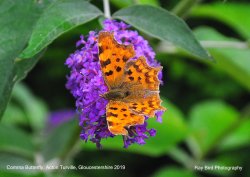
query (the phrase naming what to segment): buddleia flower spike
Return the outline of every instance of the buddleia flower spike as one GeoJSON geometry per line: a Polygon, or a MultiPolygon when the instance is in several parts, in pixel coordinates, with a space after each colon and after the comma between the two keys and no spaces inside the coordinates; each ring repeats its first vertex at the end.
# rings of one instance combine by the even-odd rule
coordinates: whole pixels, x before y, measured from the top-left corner
{"type": "MultiPolygon", "coordinates": [[[[85,141],[89,140],[96,144],[98,148],[101,148],[101,140],[105,138],[124,135],[123,140],[125,148],[134,143],[141,144],[145,144],[145,139],[156,135],[156,129],[147,129],[147,120],[149,116],[154,115],[160,123],[162,114],[165,109],[160,106],[160,102],[158,96],[153,88],[155,83],[159,86],[159,83],[162,83],[162,73],[161,69],[151,69],[161,67],[159,63],[155,60],[155,53],[149,45],[147,41],[135,31],[129,29],[130,26],[122,22],[108,19],[104,21],[104,29],[100,32],[90,31],[87,37],[82,37],[77,43],[78,49],[66,59],[66,64],[70,69],[70,73],[67,79],[66,87],[76,99],[76,106],[79,111],[79,125],[83,128],[80,137],[85,141]],[[113,78],[109,77],[115,72],[115,77],[118,78],[123,75],[132,83],[129,73],[134,71],[133,76],[136,81],[144,74],[144,76],[149,75],[142,82],[147,82],[148,94],[143,96],[149,100],[145,103],[142,98],[135,102],[125,103],[118,100],[118,97],[132,101],[134,93],[126,92],[126,87],[119,87],[124,91],[115,93],[124,94],[113,98],[114,94],[111,90],[121,85],[118,80],[114,80],[114,87],[111,89],[110,84],[113,78]],[[114,37],[104,40],[111,40],[110,45],[116,44],[119,50],[124,48],[124,52],[129,51],[125,56],[126,61],[120,65],[114,64],[110,65],[108,59],[102,60],[104,56],[106,57],[118,52],[112,53],[112,50],[107,49],[105,55],[101,56],[104,48],[100,48],[99,34],[105,34],[101,32],[112,35],[114,37]],[[133,117],[129,122],[126,122],[128,126],[121,122],[114,122],[116,104],[121,112],[125,109],[130,118],[133,117]],[[111,95],[112,99],[106,99],[111,95]],[[137,120],[138,124],[132,121],[137,120]],[[136,103],[138,106],[131,105],[136,103]],[[142,105],[147,104],[146,108],[142,105]],[[154,113],[153,108],[157,109],[154,113]],[[142,62],[140,65],[138,62],[142,62]],[[111,119],[113,122],[109,122],[111,119]]],[[[124,114],[121,117],[119,111],[119,117],[126,121],[124,114]]],[[[137,82],[133,88],[136,88],[137,82]]],[[[118,58],[121,60],[124,58],[118,58]]]]}

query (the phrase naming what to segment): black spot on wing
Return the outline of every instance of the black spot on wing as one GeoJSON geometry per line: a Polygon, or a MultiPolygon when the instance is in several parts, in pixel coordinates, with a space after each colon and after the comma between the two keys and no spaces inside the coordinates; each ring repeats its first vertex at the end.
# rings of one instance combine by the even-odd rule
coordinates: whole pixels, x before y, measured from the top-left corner
{"type": "Polygon", "coordinates": [[[144,112],[148,109],[146,107],[142,107],[141,111],[142,109],[142,112],[144,112]]]}
{"type": "Polygon", "coordinates": [[[152,101],[149,101],[148,103],[149,107],[152,107],[150,108],[154,107],[154,105],[152,101]]]}
{"type": "Polygon", "coordinates": [[[134,77],[129,77],[129,78],[132,82],[134,79],[134,77]]]}
{"type": "Polygon", "coordinates": [[[128,75],[131,75],[132,73],[133,72],[129,69],[127,72],[128,75]]]}
{"type": "Polygon", "coordinates": [[[121,71],[121,67],[119,65],[116,69],[117,72],[120,72],[121,71]]]}
{"type": "Polygon", "coordinates": [[[108,124],[109,126],[113,126],[115,124],[113,122],[109,121],[108,120],[108,124]]]}
{"type": "Polygon", "coordinates": [[[110,115],[110,116],[117,117],[118,117],[118,114],[115,114],[111,112],[110,115]]]}
{"type": "Polygon", "coordinates": [[[138,65],[135,64],[133,65],[137,72],[141,72],[141,70],[140,70],[138,65]]]}
{"type": "Polygon", "coordinates": [[[99,54],[103,53],[103,48],[101,47],[99,47],[99,54]]]}
{"type": "Polygon", "coordinates": [[[129,59],[125,56],[123,56],[123,60],[122,58],[123,62],[127,62],[128,60],[129,59]]]}
{"type": "Polygon", "coordinates": [[[109,58],[105,61],[101,61],[101,66],[104,67],[105,67],[111,63],[111,60],[109,58]]]}
{"type": "Polygon", "coordinates": [[[119,108],[113,107],[108,108],[112,110],[117,110],[119,108]]]}
{"type": "Polygon", "coordinates": [[[134,113],[130,113],[130,116],[133,117],[136,115],[134,113]]]}
{"type": "Polygon", "coordinates": [[[105,75],[108,76],[112,75],[113,73],[113,71],[111,69],[109,72],[105,72],[105,75]]]}

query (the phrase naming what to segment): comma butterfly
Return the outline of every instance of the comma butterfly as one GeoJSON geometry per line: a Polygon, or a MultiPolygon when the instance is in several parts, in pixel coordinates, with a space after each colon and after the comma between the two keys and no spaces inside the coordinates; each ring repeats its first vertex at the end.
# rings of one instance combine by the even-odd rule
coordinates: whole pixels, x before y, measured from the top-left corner
{"type": "Polygon", "coordinates": [[[158,73],[163,67],[150,67],[147,63],[146,59],[142,56],[135,60],[129,60],[135,56],[133,45],[123,45],[118,43],[115,39],[113,33],[109,32],[100,32],[98,40],[99,53],[99,57],[101,69],[105,82],[108,87],[108,92],[100,96],[110,101],[109,102],[106,108],[106,117],[109,131],[113,134],[118,135],[126,135],[128,134],[127,130],[130,126],[139,125],[144,123],[144,116],[153,117],[155,116],[155,111],[160,110],[167,110],[161,106],[161,100],[159,96],[159,86],[160,82],[158,78],[158,73]]]}

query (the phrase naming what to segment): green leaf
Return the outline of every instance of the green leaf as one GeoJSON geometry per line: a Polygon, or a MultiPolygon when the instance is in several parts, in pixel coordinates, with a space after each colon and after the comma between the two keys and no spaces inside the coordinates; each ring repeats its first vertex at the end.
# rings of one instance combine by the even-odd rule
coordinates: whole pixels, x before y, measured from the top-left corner
{"type": "MultiPolygon", "coordinates": [[[[19,174],[18,172],[13,171],[15,172],[11,171],[0,171],[0,174],[5,177],[11,177],[15,176],[22,177],[47,177],[45,175],[41,173],[39,174],[24,174],[20,173],[23,172],[21,170],[19,174]]],[[[50,177],[55,177],[53,176],[47,176],[50,177]]]]}
{"type": "Polygon", "coordinates": [[[0,59],[0,74],[5,73],[8,78],[4,78],[0,76],[0,119],[1,119],[4,112],[9,101],[12,90],[13,87],[16,82],[19,81],[24,78],[27,74],[34,66],[38,61],[42,55],[43,53],[43,51],[32,58],[24,61],[25,60],[18,60],[18,59],[13,63],[9,60],[10,61],[5,61],[0,59]],[[4,61],[5,64],[3,65],[1,65],[1,61],[4,61]],[[5,66],[6,63],[10,64],[6,66],[9,66],[7,67],[5,66]]]}
{"type": "Polygon", "coordinates": [[[0,124],[0,140],[1,138],[0,145],[0,151],[19,154],[21,156],[27,157],[29,158],[33,158],[34,152],[34,145],[33,145],[31,136],[26,133],[22,131],[17,128],[13,127],[9,125],[0,124]]]}
{"type": "Polygon", "coordinates": [[[1,62],[2,62],[8,59],[5,58],[9,58],[12,59],[12,63],[15,58],[25,46],[27,40],[28,40],[32,25],[34,24],[34,21],[37,17],[41,10],[39,9],[38,5],[28,0],[22,0],[14,2],[15,1],[7,0],[2,0],[0,3],[0,27],[1,25],[0,33],[1,37],[0,42],[0,56],[1,62]],[[18,20],[18,18],[22,19],[26,19],[24,20],[18,20]]]}
{"type": "Polygon", "coordinates": [[[37,130],[41,130],[44,127],[47,115],[47,109],[44,103],[33,95],[32,94],[28,87],[21,83],[17,83],[19,84],[16,84],[13,90],[12,99],[13,99],[20,104],[20,108],[21,106],[24,110],[27,117],[29,123],[30,123],[32,128],[37,131],[37,130]]]}
{"type": "Polygon", "coordinates": [[[76,140],[74,138],[80,139],[80,136],[79,127],[76,119],[75,118],[71,120],[62,124],[57,127],[51,132],[44,137],[45,140],[43,145],[42,148],[42,154],[44,158],[45,161],[47,161],[51,159],[57,157],[61,157],[61,158],[65,155],[65,151],[67,153],[69,147],[71,149],[73,145],[72,146],[71,142],[76,140]],[[73,136],[76,134],[78,136],[73,136]]]}
{"type": "Polygon", "coordinates": [[[193,141],[198,147],[200,152],[199,156],[204,156],[218,144],[230,131],[234,126],[239,116],[238,112],[232,107],[222,102],[218,101],[205,101],[207,102],[200,103],[192,108],[190,114],[190,119],[189,124],[191,131],[191,135],[194,141],[193,141]]]}
{"type": "Polygon", "coordinates": [[[250,5],[246,3],[232,3],[226,2],[228,3],[217,3],[204,5],[196,6],[193,10],[191,15],[195,16],[196,17],[206,17],[213,18],[222,22],[223,23],[225,23],[233,28],[238,31],[241,35],[247,39],[250,39],[250,22],[249,13],[250,5]]]}
{"type": "Polygon", "coordinates": [[[111,3],[119,8],[122,8],[130,6],[134,4],[146,4],[154,6],[160,6],[159,2],[157,1],[159,0],[135,0],[137,1],[131,0],[110,0],[111,3]]]}
{"type": "Polygon", "coordinates": [[[167,167],[163,168],[158,171],[153,175],[151,176],[154,177],[196,177],[196,175],[191,171],[190,171],[183,169],[175,167],[167,167]]]}
{"type": "Polygon", "coordinates": [[[34,29],[32,34],[27,48],[23,52],[20,57],[23,58],[30,58],[43,49],[48,45],[55,39],[62,34],[77,26],[88,22],[102,15],[102,12],[94,6],[89,3],[89,2],[81,0],[63,0],[61,1],[57,1],[51,5],[46,9],[45,9],[43,13],[37,22],[34,29]]]}
{"type": "Polygon", "coordinates": [[[245,119],[244,118],[241,122],[240,120],[239,123],[238,127],[227,136],[226,136],[224,140],[222,140],[220,144],[218,146],[219,150],[224,150],[222,151],[228,150],[232,150],[238,148],[240,148],[246,146],[250,146],[250,121],[249,117],[245,119]]]}
{"type": "Polygon", "coordinates": [[[212,65],[221,69],[227,73],[241,84],[247,88],[249,91],[250,89],[250,81],[249,83],[250,77],[250,59],[249,61],[250,53],[250,49],[243,49],[231,47],[232,48],[217,48],[216,43],[216,41],[218,41],[217,45],[220,45],[220,42],[225,42],[223,43],[230,42],[228,43],[233,42],[237,44],[238,40],[231,38],[226,37],[222,35],[213,29],[211,28],[206,27],[202,27],[195,30],[195,35],[196,35],[198,39],[202,40],[203,42],[210,41],[214,41],[215,45],[214,47],[209,49],[212,55],[216,58],[216,63],[212,65]]]}
{"type": "Polygon", "coordinates": [[[159,1],[157,0],[138,0],[138,4],[146,4],[154,6],[160,6],[159,1]]]}
{"type": "MultiPolygon", "coordinates": [[[[28,171],[26,172],[27,174],[22,174],[23,171],[20,170],[20,172],[16,172],[19,170],[15,171],[17,170],[9,171],[11,170],[7,171],[4,171],[0,170],[0,174],[5,177],[17,177],[15,176],[22,177],[46,177],[45,174],[39,173],[41,174],[28,174],[28,171]]],[[[51,176],[49,177],[53,177],[55,176],[51,176]]],[[[24,165],[23,163],[22,165],[24,165]]]]}
{"type": "Polygon", "coordinates": [[[217,154],[212,158],[211,158],[207,161],[205,161],[202,163],[208,166],[215,166],[215,165],[219,166],[236,167],[236,166],[241,167],[243,168],[241,172],[239,169],[237,171],[231,170],[207,170],[206,172],[214,175],[211,176],[226,176],[224,177],[233,176],[239,176],[235,174],[240,174],[240,176],[250,176],[248,175],[243,175],[242,172],[246,170],[243,169],[248,169],[246,165],[244,164],[248,164],[249,159],[250,157],[249,150],[247,149],[241,149],[240,151],[238,150],[235,151],[221,152],[217,154]]]}
{"type": "MultiPolygon", "coordinates": [[[[0,176],[7,177],[17,177],[15,176],[22,177],[46,177],[44,176],[46,175],[39,170],[19,169],[13,169],[13,167],[19,166],[20,167],[30,166],[34,166],[38,165],[33,163],[33,159],[29,160],[15,154],[5,153],[0,152],[0,160],[1,158],[0,165],[0,176]],[[12,167],[12,170],[11,168],[12,167]]],[[[52,174],[50,177],[54,177],[52,174]]]]}
{"type": "Polygon", "coordinates": [[[2,0],[0,3],[0,27],[1,25],[0,34],[1,38],[0,39],[0,118],[1,118],[8,102],[12,88],[15,82],[19,79],[23,78],[27,74],[28,70],[32,68],[34,64],[37,60],[35,59],[31,61],[22,62],[15,60],[21,52],[25,46],[29,38],[33,26],[35,21],[41,12],[41,6],[44,6],[44,2],[38,3],[38,1],[22,0],[15,1],[7,0],[2,0]]]}
{"type": "MultiPolygon", "coordinates": [[[[8,166],[6,165],[14,166],[18,166],[31,165],[35,165],[33,164],[31,159],[27,159],[21,156],[14,154],[0,152],[0,160],[1,158],[0,165],[0,172],[1,176],[5,176],[6,175],[2,175],[2,171],[7,171],[6,167],[8,166]]],[[[22,170],[14,170],[17,172],[22,173],[20,172],[24,173],[26,171],[22,170]]],[[[9,172],[11,171],[9,170],[8,170],[9,172]]]]}
{"type": "Polygon", "coordinates": [[[212,59],[210,55],[201,46],[194,36],[190,29],[183,20],[167,11],[163,9],[151,6],[143,5],[132,6],[124,9],[119,10],[119,11],[113,14],[113,18],[123,20],[128,23],[142,31],[148,34],[161,40],[164,40],[170,42],[179,47],[187,51],[195,56],[205,59],[212,59]]]}
{"type": "Polygon", "coordinates": [[[123,1],[119,0],[110,0],[110,2],[114,5],[119,8],[122,8],[127,7],[133,5],[134,1],[133,3],[133,0],[121,0],[123,1]]]}
{"type": "MultiPolygon", "coordinates": [[[[148,119],[148,128],[153,128],[157,130],[156,137],[150,137],[147,141],[146,139],[146,144],[141,146],[136,144],[132,145],[126,149],[126,151],[153,156],[159,156],[165,154],[175,146],[181,141],[186,138],[187,133],[187,129],[182,113],[174,106],[170,103],[164,100],[163,104],[168,110],[164,113],[163,118],[163,123],[156,122],[155,118],[148,119]]],[[[124,151],[123,144],[122,136],[116,136],[113,138],[107,138],[106,140],[102,140],[101,144],[102,144],[104,149],[110,149],[124,151]]],[[[95,144],[89,142],[87,143],[83,143],[82,146],[87,149],[96,150],[95,144]]]]}
{"type": "Polygon", "coordinates": [[[28,126],[29,124],[28,120],[24,111],[24,110],[21,109],[20,106],[12,102],[10,102],[7,107],[3,116],[2,119],[1,123],[5,124],[16,125],[28,126]]]}

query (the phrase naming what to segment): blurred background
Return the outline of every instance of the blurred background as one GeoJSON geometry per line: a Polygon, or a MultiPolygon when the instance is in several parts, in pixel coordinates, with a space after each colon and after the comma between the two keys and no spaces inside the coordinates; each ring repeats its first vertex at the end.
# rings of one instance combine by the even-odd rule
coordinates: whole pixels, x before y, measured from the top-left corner
{"type": "MultiPolygon", "coordinates": [[[[168,110],[164,115],[161,125],[153,119],[149,119],[149,126],[157,130],[157,135],[147,140],[145,146],[133,145],[127,149],[123,148],[122,137],[119,136],[102,141],[103,149],[99,150],[90,142],[84,143],[79,137],[78,116],[74,114],[75,106],[75,101],[69,92],[65,87],[66,77],[70,72],[64,64],[67,57],[75,51],[75,44],[81,34],[86,35],[91,30],[97,30],[101,29],[98,19],[78,27],[57,38],[50,46],[37,64],[24,80],[15,85],[10,102],[1,121],[0,128],[0,176],[77,176],[95,177],[101,175],[105,177],[120,176],[138,177],[136,176],[157,177],[173,176],[177,177],[250,176],[250,76],[250,4],[248,0],[217,0],[189,1],[191,5],[183,8],[179,1],[171,0],[146,0],[142,1],[132,0],[111,0],[111,12],[138,3],[144,3],[162,7],[177,14],[184,19],[204,48],[208,50],[216,61],[213,62],[198,59],[171,45],[150,37],[141,33],[149,42],[157,54],[156,58],[163,66],[164,83],[161,87],[161,96],[168,110]],[[114,170],[55,170],[44,173],[36,170],[6,170],[6,165],[18,165],[57,164],[72,165],[125,165],[126,169],[114,170]],[[243,171],[225,170],[197,170],[194,166],[238,166],[243,167],[243,171]]],[[[102,1],[94,0],[90,2],[102,9],[102,1]]]]}

